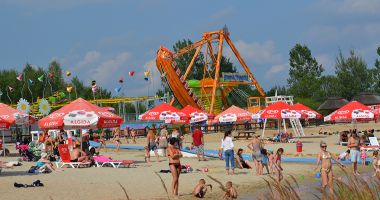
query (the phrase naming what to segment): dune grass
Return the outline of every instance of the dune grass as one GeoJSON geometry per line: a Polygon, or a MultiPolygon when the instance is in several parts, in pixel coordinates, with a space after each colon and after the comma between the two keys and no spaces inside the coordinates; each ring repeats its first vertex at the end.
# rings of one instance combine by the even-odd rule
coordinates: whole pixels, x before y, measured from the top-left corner
{"type": "MultiPolygon", "coordinates": [[[[325,200],[331,200],[335,199],[344,200],[380,200],[380,177],[370,177],[366,179],[361,176],[355,176],[348,172],[343,168],[339,169],[342,171],[344,179],[334,179],[334,192],[332,195],[327,188],[324,190],[320,188],[316,188],[316,192],[312,194],[316,199],[325,200]]],[[[281,183],[277,182],[275,178],[271,177],[268,179],[264,179],[267,185],[268,190],[262,199],[270,200],[281,199],[298,200],[303,199],[300,195],[299,185],[297,181],[294,176],[290,175],[281,183]]]]}

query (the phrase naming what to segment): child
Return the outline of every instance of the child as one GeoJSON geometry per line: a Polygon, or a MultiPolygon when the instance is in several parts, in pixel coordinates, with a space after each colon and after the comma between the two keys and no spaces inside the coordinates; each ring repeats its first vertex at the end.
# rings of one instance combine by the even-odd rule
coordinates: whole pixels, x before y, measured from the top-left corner
{"type": "Polygon", "coordinates": [[[264,170],[264,166],[266,169],[268,174],[270,174],[268,167],[269,158],[268,157],[268,153],[266,149],[262,149],[261,151],[262,155],[262,165],[264,170]]]}
{"type": "Polygon", "coordinates": [[[348,150],[342,153],[338,156],[338,160],[343,161],[349,158],[350,154],[350,149],[348,149],[348,150]]]}
{"type": "Polygon", "coordinates": [[[209,186],[212,191],[212,185],[210,184],[206,184],[206,181],[204,179],[200,179],[198,184],[197,184],[193,190],[192,194],[194,195],[192,196],[199,198],[203,198],[205,195],[207,191],[207,186],[209,186]]]}
{"type": "Polygon", "coordinates": [[[278,183],[279,182],[283,179],[283,175],[282,174],[283,168],[281,166],[281,155],[282,155],[284,151],[283,148],[279,148],[276,153],[274,160],[274,170],[276,173],[278,183]]]}
{"type": "Polygon", "coordinates": [[[366,156],[366,151],[363,147],[361,150],[360,158],[361,157],[363,167],[364,166],[366,166],[366,160],[367,154],[366,156]]]}
{"type": "Polygon", "coordinates": [[[223,197],[225,199],[236,199],[238,195],[235,186],[234,188],[231,181],[228,181],[226,184],[226,190],[223,197]]]}
{"type": "Polygon", "coordinates": [[[380,174],[380,166],[378,165],[379,163],[378,155],[378,151],[374,151],[373,153],[372,160],[372,164],[374,171],[374,175],[372,176],[376,176],[379,171],[380,174]]]}
{"type": "Polygon", "coordinates": [[[273,171],[274,163],[274,156],[272,150],[271,150],[269,151],[268,152],[268,156],[269,164],[270,174],[274,175],[274,169],[273,171]]]}
{"type": "Polygon", "coordinates": [[[144,158],[146,163],[150,163],[150,160],[147,158],[150,158],[150,152],[148,146],[146,146],[144,147],[145,153],[145,154],[144,158]]]}

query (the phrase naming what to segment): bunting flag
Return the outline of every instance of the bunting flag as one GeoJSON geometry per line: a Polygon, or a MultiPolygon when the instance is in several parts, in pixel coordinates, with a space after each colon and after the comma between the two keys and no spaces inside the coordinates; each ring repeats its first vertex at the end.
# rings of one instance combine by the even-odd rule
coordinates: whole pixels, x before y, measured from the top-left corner
{"type": "Polygon", "coordinates": [[[2,97],[3,93],[0,89],[0,97],[1,95],[2,97]]]}
{"type": "Polygon", "coordinates": [[[133,77],[131,76],[133,76],[135,72],[134,71],[130,71],[129,74],[129,76],[133,77]]]}
{"type": "Polygon", "coordinates": [[[68,69],[66,72],[66,76],[69,76],[67,77],[71,76],[71,73],[68,69]]]}
{"type": "Polygon", "coordinates": [[[124,81],[124,77],[120,77],[119,79],[119,83],[123,83],[124,81]]]}
{"type": "Polygon", "coordinates": [[[22,73],[20,73],[17,77],[16,79],[20,81],[22,81],[23,77],[22,73]]]}
{"type": "Polygon", "coordinates": [[[116,89],[115,87],[115,92],[119,93],[121,91],[121,87],[117,87],[116,89]]]}
{"type": "Polygon", "coordinates": [[[96,80],[92,80],[91,85],[92,86],[96,86],[96,80]]]}
{"type": "Polygon", "coordinates": [[[49,74],[50,79],[51,78],[53,78],[53,73],[51,71],[49,74]]]}
{"type": "Polygon", "coordinates": [[[11,92],[13,92],[14,89],[10,86],[8,86],[8,90],[11,92]]]}
{"type": "Polygon", "coordinates": [[[67,88],[67,92],[71,93],[71,92],[73,88],[72,86],[67,86],[66,90],[67,88]]]}
{"type": "Polygon", "coordinates": [[[146,76],[150,76],[150,71],[145,71],[144,74],[146,76]]]}
{"type": "Polygon", "coordinates": [[[93,86],[92,87],[92,92],[95,93],[96,93],[97,89],[97,86],[95,85],[93,86]]]}
{"type": "Polygon", "coordinates": [[[144,80],[147,81],[150,79],[148,77],[144,77],[144,80]]]}
{"type": "Polygon", "coordinates": [[[40,75],[42,76],[38,77],[38,81],[43,82],[44,76],[45,75],[40,75]]]}
{"type": "Polygon", "coordinates": [[[34,83],[33,80],[29,79],[29,83],[32,85],[34,83]]]}

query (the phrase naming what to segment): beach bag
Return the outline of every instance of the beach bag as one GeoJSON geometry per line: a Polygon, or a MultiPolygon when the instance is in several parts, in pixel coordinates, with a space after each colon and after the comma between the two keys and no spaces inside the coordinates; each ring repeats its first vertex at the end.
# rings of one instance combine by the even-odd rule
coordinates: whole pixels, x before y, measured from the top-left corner
{"type": "Polygon", "coordinates": [[[161,137],[159,140],[159,148],[167,148],[168,146],[167,138],[165,137],[161,137]]]}

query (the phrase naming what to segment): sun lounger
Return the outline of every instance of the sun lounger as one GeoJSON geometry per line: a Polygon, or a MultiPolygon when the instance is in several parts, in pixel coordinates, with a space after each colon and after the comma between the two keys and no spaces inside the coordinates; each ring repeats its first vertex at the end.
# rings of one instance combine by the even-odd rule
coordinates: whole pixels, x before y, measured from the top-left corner
{"type": "Polygon", "coordinates": [[[92,163],[88,162],[71,162],[70,157],[71,159],[69,149],[67,144],[61,144],[60,146],[59,144],[58,150],[60,154],[60,161],[56,163],[57,168],[61,168],[66,165],[73,168],[79,168],[79,166],[88,166],[92,163]]]}
{"type": "Polygon", "coordinates": [[[130,167],[130,165],[134,165],[134,161],[130,160],[113,160],[108,157],[104,156],[94,156],[95,163],[97,167],[103,167],[109,165],[110,165],[114,168],[118,168],[122,165],[127,166],[125,167],[130,167]]]}
{"type": "Polygon", "coordinates": [[[361,148],[367,149],[366,150],[366,151],[377,150],[379,150],[380,148],[379,142],[378,141],[376,137],[369,137],[370,145],[368,146],[362,146],[361,148]]]}

